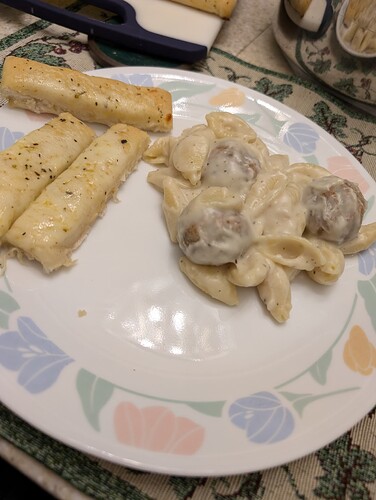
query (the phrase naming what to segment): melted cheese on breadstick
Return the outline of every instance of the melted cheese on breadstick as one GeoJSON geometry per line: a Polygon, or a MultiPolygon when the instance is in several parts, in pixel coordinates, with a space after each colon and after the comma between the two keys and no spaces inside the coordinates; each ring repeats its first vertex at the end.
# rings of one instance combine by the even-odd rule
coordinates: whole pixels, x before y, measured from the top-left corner
{"type": "Polygon", "coordinates": [[[5,234],[11,225],[40,193],[51,182],[74,161],[77,157],[91,142],[95,136],[94,132],[86,125],[68,113],[64,113],[53,119],[42,127],[28,134],[7,149],[0,152],[0,238],[5,234]]]}
{"type": "Polygon", "coordinates": [[[120,184],[133,171],[149,143],[149,136],[145,132],[130,126],[119,124],[112,127],[99,137],[74,161],[72,165],[51,184],[45,190],[14,224],[5,236],[7,242],[29,258],[39,261],[47,273],[63,266],[68,266],[72,264],[70,256],[73,250],[80,245],[97,217],[103,213],[107,202],[116,192],[120,184]]]}
{"type": "Polygon", "coordinates": [[[92,122],[104,124],[110,126],[117,123],[125,123],[145,130],[160,132],[170,131],[172,127],[172,98],[170,93],[163,89],[156,87],[142,87],[107,78],[92,76],[68,68],[51,66],[31,60],[9,56],[4,61],[0,90],[2,95],[8,99],[8,106],[27,109],[37,113],[49,113],[58,114],[63,111],[68,111],[85,122],[92,122]]]}

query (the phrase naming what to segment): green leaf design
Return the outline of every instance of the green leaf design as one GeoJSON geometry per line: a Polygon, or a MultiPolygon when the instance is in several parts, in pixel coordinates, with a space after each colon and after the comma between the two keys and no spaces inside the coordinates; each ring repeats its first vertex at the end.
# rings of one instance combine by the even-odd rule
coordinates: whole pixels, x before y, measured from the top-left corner
{"type": "Polygon", "coordinates": [[[355,71],[359,69],[358,61],[357,58],[349,56],[345,56],[345,57],[340,58],[339,62],[334,66],[335,69],[346,74],[351,74],[355,72],[355,71]]]}
{"type": "Polygon", "coordinates": [[[342,78],[338,81],[333,83],[333,87],[341,91],[350,96],[355,97],[356,97],[357,93],[357,88],[354,83],[354,79],[352,78],[342,78]]]}
{"type": "Polygon", "coordinates": [[[81,369],[78,373],[76,381],[76,385],[84,412],[90,424],[95,430],[100,431],[99,416],[102,409],[111,397],[114,389],[114,385],[105,380],[96,376],[88,371],[81,369]]]}
{"type": "Polygon", "coordinates": [[[294,393],[286,391],[281,391],[280,394],[285,397],[288,401],[293,402],[312,396],[310,393],[294,393]]]}
{"type": "Polygon", "coordinates": [[[170,402],[178,404],[183,404],[188,406],[194,410],[203,414],[213,417],[221,417],[223,408],[227,401],[191,401],[170,399],[142,393],[120,386],[116,385],[96,376],[87,370],[81,369],[78,373],[76,381],[76,385],[81,401],[85,415],[94,429],[100,432],[99,415],[102,409],[110,399],[115,388],[121,391],[158,401],[170,402]]]}
{"type": "Polygon", "coordinates": [[[177,476],[170,476],[168,479],[168,484],[172,491],[173,496],[178,500],[183,500],[192,498],[196,491],[200,486],[204,486],[206,482],[206,478],[196,478],[194,477],[188,478],[177,476]]]}
{"type": "Polygon", "coordinates": [[[19,47],[13,51],[12,55],[19,57],[26,58],[30,58],[37,61],[42,62],[49,65],[56,66],[61,66],[68,67],[68,65],[65,61],[63,57],[59,57],[52,54],[54,47],[49,44],[43,43],[35,42],[19,47]]]}
{"type": "MultiPolygon", "coordinates": [[[[326,363],[331,362],[327,359],[324,361],[322,358],[328,355],[327,353],[332,351],[343,335],[347,330],[356,306],[358,298],[358,296],[356,293],[354,297],[353,303],[347,317],[343,327],[337,337],[328,349],[325,354],[321,356],[317,362],[321,364],[320,368],[321,370],[321,376],[323,376],[323,372],[326,363]]],[[[315,363],[309,367],[296,375],[292,378],[275,387],[277,390],[297,380],[309,372],[313,376],[311,372],[312,368],[314,367],[315,363]]],[[[291,393],[284,393],[287,394],[293,394],[291,393]]],[[[317,367],[314,369],[317,370],[317,367]]]]}
{"type": "Polygon", "coordinates": [[[321,399],[352,391],[360,389],[358,387],[349,387],[351,388],[340,389],[336,391],[315,395],[311,394],[299,394],[287,392],[280,392],[280,394],[290,401],[291,401],[294,408],[301,417],[305,408],[305,407],[311,403],[321,399]]]}
{"type": "MultiPolygon", "coordinates": [[[[215,477],[210,479],[210,487],[208,495],[203,494],[207,498],[211,498],[217,500],[256,499],[260,499],[264,497],[265,488],[262,483],[262,472],[256,472],[251,474],[246,474],[238,477],[238,483],[235,490],[231,493],[224,493],[224,491],[231,492],[231,482],[229,477],[215,477]]],[[[208,478],[202,477],[192,477],[170,476],[167,483],[174,493],[173,498],[177,500],[187,500],[195,498],[203,498],[202,494],[199,494],[200,487],[208,487],[208,478]]]]}
{"type": "Polygon", "coordinates": [[[225,404],[225,401],[216,401],[212,402],[188,402],[187,405],[193,409],[199,412],[209,416],[216,417],[221,417],[222,415],[222,411],[225,404]]]}
{"type": "Polygon", "coordinates": [[[316,396],[311,394],[298,394],[284,391],[280,393],[280,394],[290,401],[297,412],[301,417],[305,406],[319,398],[320,400],[320,396],[316,396]]]}
{"type": "Polygon", "coordinates": [[[306,392],[303,392],[303,394],[299,393],[286,391],[283,391],[279,393],[290,401],[295,401],[302,398],[306,398],[307,396],[311,396],[311,394],[306,392]]]}
{"type": "Polygon", "coordinates": [[[280,134],[281,130],[283,127],[287,122],[288,121],[285,121],[277,119],[273,116],[271,116],[270,119],[271,119],[271,123],[273,127],[275,133],[278,135],[280,134]]]}
{"type": "Polygon", "coordinates": [[[376,274],[371,280],[367,281],[358,281],[358,290],[363,299],[365,304],[366,310],[372,322],[373,327],[376,331],[376,274]]]}
{"type": "Polygon", "coordinates": [[[375,200],[375,196],[373,194],[367,201],[367,208],[364,217],[366,217],[368,213],[372,208],[374,204],[375,200]]]}
{"type": "Polygon", "coordinates": [[[317,74],[321,74],[325,73],[331,69],[331,61],[329,60],[323,60],[319,59],[315,61],[314,61],[312,65],[312,70],[317,74]]]}
{"type": "Polygon", "coordinates": [[[249,124],[256,124],[259,120],[261,118],[261,114],[259,113],[249,114],[245,114],[239,113],[235,115],[237,116],[245,121],[249,124]]]}
{"type": "Polygon", "coordinates": [[[303,157],[305,162],[314,164],[318,165],[319,163],[319,162],[318,158],[314,155],[308,155],[303,157]]]}
{"type": "Polygon", "coordinates": [[[366,75],[364,76],[371,75],[375,75],[376,73],[375,69],[374,62],[369,60],[362,60],[355,57],[349,56],[344,57],[340,58],[339,62],[333,67],[338,70],[338,71],[348,75],[356,73],[366,75]]]}
{"type": "Polygon", "coordinates": [[[166,82],[161,84],[160,87],[170,92],[172,96],[173,101],[176,101],[182,98],[190,97],[207,92],[211,90],[215,87],[215,84],[207,84],[197,83],[186,80],[182,81],[172,81],[166,82]]]}
{"type": "Polygon", "coordinates": [[[358,444],[352,442],[351,433],[347,433],[329,445],[319,450],[316,454],[322,469],[322,474],[316,477],[317,483],[315,488],[312,492],[314,498],[329,499],[371,500],[373,496],[370,490],[376,479],[376,456],[371,452],[361,448],[358,444]]]}
{"type": "Polygon", "coordinates": [[[323,101],[319,101],[313,106],[313,110],[314,114],[308,117],[336,138],[339,139],[344,139],[347,137],[344,130],[347,126],[347,118],[346,116],[334,113],[332,111],[327,103],[323,101]]]}
{"type": "Polygon", "coordinates": [[[267,78],[268,77],[264,77],[259,80],[254,83],[256,83],[253,88],[257,91],[269,96],[281,102],[282,102],[293,93],[293,88],[291,84],[274,84],[271,79],[267,78]]]}
{"type": "Polygon", "coordinates": [[[4,328],[8,328],[9,320],[9,315],[20,308],[19,304],[15,300],[12,296],[5,292],[0,290],[0,327],[4,328]]]}
{"type": "Polygon", "coordinates": [[[321,385],[325,385],[327,380],[327,372],[332,360],[332,352],[330,348],[314,365],[310,368],[309,372],[315,380],[321,385]]]}

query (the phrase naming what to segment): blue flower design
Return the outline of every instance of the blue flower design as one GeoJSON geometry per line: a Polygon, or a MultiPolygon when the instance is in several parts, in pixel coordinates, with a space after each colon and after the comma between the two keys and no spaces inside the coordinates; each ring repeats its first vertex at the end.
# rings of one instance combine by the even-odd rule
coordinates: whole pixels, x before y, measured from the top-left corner
{"type": "Polygon", "coordinates": [[[287,438],[293,431],[295,425],[293,416],[290,410],[283,406],[280,400],[273,394],[269,392],[263,391],[247,397],[236,400],[229,408],[229,415],[232,423],[236,426],[246,431],[246,435],[249,441],[260,444],[265,443],[274,443],[287,438]]]}
{"type": "Polygon", "coordinates": [[[24,135],[22,132],[13,132],[8,129],[8,128],[4,127],[0,127],[0,150],[3,150],[9,147],[24,135]]]}
{"type": "Polygon", "coordinates": [[[150,74],[133,74],[128,76],[121,74],[113,74],[115,75],[111,75],[111,78],[125,83],[134,85],[151,87],[155,85],[150,74]]]}
{"type": "Polygon", "coordinates": [[[0,364],[10,370],[19,372],[17,382],[29,392],[34,394],[39,393],[49,388],[54,384],[63,368],[74,360],[68,356],[53,343],[46,336],[37,326],[30,317],[19,317],[17,321],[18,331],[8,331],[0,335],[0,364]]]}
{"type": "Polygon", "coordinates": [[[319,138],[318,134],[313,127],[308,124],[302,123],[296,123],[289,126],[283,138],[284,143],[296,150],[298,152],[304,154],[310,154],[314,152],[316,148],[316,143],[319,138]]]}
{"type": "Polygon", "coordinates": [[[375,243],[366,250],[358,254],[359,272],[365,276],[370,275],[373,270],[376,266],[376,243],[375,243]]]}

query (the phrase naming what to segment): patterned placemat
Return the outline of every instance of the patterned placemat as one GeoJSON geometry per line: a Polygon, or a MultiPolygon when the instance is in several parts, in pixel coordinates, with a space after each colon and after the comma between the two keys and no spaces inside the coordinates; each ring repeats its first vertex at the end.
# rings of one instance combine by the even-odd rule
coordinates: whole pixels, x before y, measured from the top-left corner
{"type": "Polygon", "coordinates": [[[344,50],[341,46],[336,35],[336,24],[339,11],[343,4],[343,0],[332,0],[333,9],[334,13],[328,29],[320,38],[313,38],[303,30],[297,27],[288,17],[284,9],[282,2],[276,19],[274,23],[274,32],[278,43],[288,58],[304,72],[346,97],[376,107],[376,58],[365,58],[355,57],[344,50]]]}
{"type": "MultiPolygon", "coordinates": [[[[354,428],[326,447],[304,458],[274,469],[228,477],[202,477],[192,478],[160,475],[133,470],[94,458],[63,445],[33,428],[0,404],[0,435],[14,445],[27,453],[74,486],[79,491],[93,498],[142,500],[151,499],[181,500],[196,499],[214,500],[267,499],[359,499],[370,500],[376,497],[376,408],[365,417],[354,428]]],[[[290,77],[251,65],[214,47],[207,59],[192,69],[249,87],[280,101],[311,119],[342,143],[364,166],[372,176],[376,179],[376,118],[359,112],[317,87],[303,80],[290,77]]],[[[84,36],[23,15],[14,16],[11,10],[0,6],[3,33],[0,42],[0,68],[5,57],[10,54],[36,59],[49,64],[70,67],[84,71],[91,70],[98,66],[91,56],[84,36]]],[[[357,356],[353,368],[368,377],[376,367],[372,357],[357,356]]]]}

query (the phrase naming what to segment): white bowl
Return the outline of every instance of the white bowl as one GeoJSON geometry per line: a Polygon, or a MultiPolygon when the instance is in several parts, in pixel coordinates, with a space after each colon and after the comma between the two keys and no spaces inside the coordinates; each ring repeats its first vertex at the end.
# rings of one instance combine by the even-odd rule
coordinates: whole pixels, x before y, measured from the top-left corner
{"type": "Polygon", "coordinates": [[[350,54],[357,57],[366,58],[376,58],[376,51],[371,53],[367,52],[362,52],[354,50],[343,38],[345,34],[346,30],[343,23],[344,18],[345,14],[349,1],[350,0],[345,0],[338,14],[336,25],[336,35],[339,43],[344,50],[350,54]]]}

